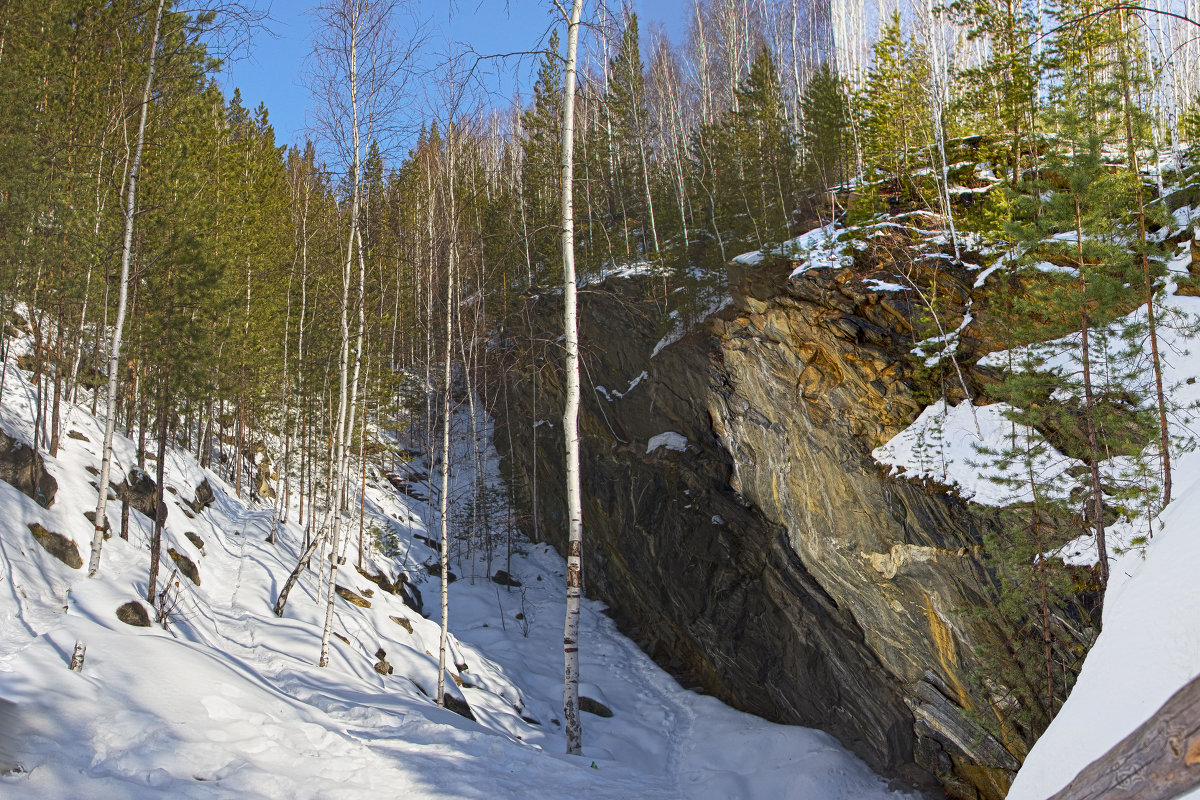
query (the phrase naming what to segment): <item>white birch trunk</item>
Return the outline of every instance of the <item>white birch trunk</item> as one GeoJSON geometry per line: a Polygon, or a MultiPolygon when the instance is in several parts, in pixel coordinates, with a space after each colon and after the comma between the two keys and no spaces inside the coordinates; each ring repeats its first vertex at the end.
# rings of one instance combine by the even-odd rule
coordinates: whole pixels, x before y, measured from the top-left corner
{"type": "Polygon", "coordinates": [[[343,269],[342,301],[340,314],[339,395],[338,415],[334,437],[333,472],[330,484],[330,511],[332,518],[331,551],[328,593],[318,666],[328,666],[329,643],[334,613],[334,591],[341,540],[343,487],[345,483],[346,445],[346,429],[349,400],[349,297],[354,249],[356,241],[360,208],[360,143],[357,50],[362,12],[361,6],[356,2],[349,14],[349,48],[348,61],[352,144],[351,169],[352,191],[350,226],[343,269]]]}
{"type": "Polygon", "coordinates": [[[165,0],[159,0],[149,55],[147,79],[143,91],[136,147],[128,177],[121,262],[121,274],[117,309],[111,341],[108,377],[107,406],[101,470],[98,483],[98,496],[88,573],[93,578],[99,571],[109,483],[111,473],[116,415],[119,364],[124,320],[126,315],[131,257],[132,253],[137,179],[145,142],[145,131],[155,73],[157,50],[165,0]]]}
{"type": "Polygon", "coordinates": [[[441,620],[439,639],[437,695],[436,703],[444,707],[445,691],[446,657],[448,646],[448,583],[449,565],[448,548],[449,526],[449,487],[451,419],[450,415],[451,365],[457,252],[457,221],[456,217],[454,121],[448,127],[447,139],[449,203],[448,214],[450,226],[447,266],[447,280],[444,369],[443,373],[441,493],[439,500],[440,524],[440,549],[439,556],[441,584],[440,590],[441,620]]]}
{"type": "Polygon", "coordinates": [[[574,254],[573,161],[574,107],[576,80],[578,32],[583,0],[573,0],[568,25],[567,49],[562,126],[562,234],[566,368],[566,394],[563,422],[566,456],[568,519],[569,526],[567,563],[566,614],[564,629],[564,713],[567,754],[581,755],[582,733],[579,708],[579,686],[578,634],[582,581],[582,517],[578,420],[580,401],[580,370],[574,254]]]}

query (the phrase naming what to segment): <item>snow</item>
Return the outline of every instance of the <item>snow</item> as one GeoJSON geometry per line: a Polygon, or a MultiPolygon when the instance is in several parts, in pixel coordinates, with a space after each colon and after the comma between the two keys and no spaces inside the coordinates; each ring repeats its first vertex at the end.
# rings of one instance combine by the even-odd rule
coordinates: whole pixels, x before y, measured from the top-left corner
{"type": "Polygon", "coordinates": [[[955,487],[961,497],[983,505],[1000,506],[1031,500],[1030,487],[1020,482],[1027,469],[1022,463],[1002,464],[981,453],[981,447],[1001,447],[1008,441],[1036,452],[1033,469],[1040,479],[1066,495],[1075,483],[1067,474],[1069,468],[1080,463],[1062,455],[1031,429],[1011,422],[1008,415],[1015,409],[1004,402],[975,407],[969,400],[950,407],[945,401],[939,401],[925,409],[915,422],[872,452],[876,461],[891,468],[891,474],[920,479],[930,479],[955,487]]]}
{"type": "MultiPolygon", "coordinates": [[[[72,539],[86,560],[91,527],[83,515],[96,501],[88,468],[98,466],[102,426],[82,405],[69,408],[67,429],[87,438],[64,438],[59,457],[44,459],[60,486],[54,505],[47,510],[0,481],[0,693],[7,736],[0,743],[21,769],[0,777],[0,796],[40,798],[351,798],[401,795],[408,798],[802,798],[816,800],[877,800],[900,796],[824,732],[767,723],[682,688],[619,632],[599,602],[584,601],[581,621],[582,693],[611,707],[612,719],[584,714],[584,757],[567,757],[560,724],[565,564],[552,549],[512,535],[495,544],[490,564],[478,544],[470,555],[458,544],[451,568],[461,577],[449,586],[451,633],[448,691],[471,704],[474,722],[433,704],[438,626],[356,572],[355,526],[337,582],[371,601],[365,609],[337,600],[329,667],[315,667],[324,611],[315,572],[304,572],[281,619],[270,608],[304,541],[294,510],[278,527],[271,505],[239,499],[227,483],[183,452],[170,450],[165,465],[168,511],[163,546],[187,555],[199,567],[199,586],[177,575],[169,627],[132,628],[115,619],[115,608],[146,593],[148,519],[133,511],[129,542],[115,536],[105,543],[100,575],[93,580],[59,562],[35,543],[26,525],[35,522],[72,539]],[[217,496],[213,505],[190,518],[183,507],[206,478],[217,496]],[[81,674],[66,669],[76,640],[88,647],[81,674]],[[486,577],[500,567],[523,584],[504,588],[486,577]],[[373,668],[377,648],[384,649],[394,674],[380,676],[373,668]],[[189,531],[203,541],[201,549],[183,535],[189,531]]],[[[409,485],[402,494],[382,476],[368,472],[366,527],[390,531],[397,545],[391,559],[371,549],[364,562],[369,571],[407,578],[433,608],[439,584],[430,574],[437,517],[426,455],[393,473],[409,485]]],[[[483,434],[485,477],[499,489],[499,465],[488,418],[456,412],[452,486],[458,519],[469,518],[472,428],[483,434]]],[[[28,442],[33,434],[33,391],[24,374],[9,363],[0,426],[28,442]]],[[[118,474],[135,464],[135,444],[118,434],[115,447],[118,474]]],[[[120,504],[112,503],[108,518],[119,531],[120,504]]],[[[683,436],[667,433],[661,444],[672,448],[683,436]]]]}
{"type": "Polygon", "coordinates": [[[900,284],[883,281],[876,279],[866,279],[863,284],[874,291],[886,291],[891,292],[902,291],[906,291],[910,288],[900,284]]]}
{"type": "Polygon", "coordinates": [[[773,258],[784,257],[800,262],[789,277],[793,277],[810,269],[825,268],[839,268],[849,265],[850,259],[844,255],[845,243],[839,241],[839,236],[844,230],[835,223],[829,223],[780,244],[741,254],[735,257],[733,262],[748,266],[758,266],[769,257],[773,258]]]}
{"type": "MultiPolygon", "coordinates": [[[[650,358],[656,357],[662,350],[680,340],[694,327],[700,324],[732,303],[732,297],[727,294],[718,294],[709,298],[707,308],[700,313],[691,326],[680,314],[678,310],[672,311],[669,316],[675,319],[672,330],[657,343],[651,353],[650,358]]],[[[627,394],[641,379],[635,379],[634,383],[627,389],[627,394]]]]}
{"type": "Polygon", "coordinates": [[[960,335],[974,320],[969,310],[954,330],[944,334],[925,339],[917,343],[911,351],[916,356],[925,356],[924,362],[926,367],[934,367],[944,358],[951,356],[956,352],[960,335]]]}
{"type": "Polygon", "coordinates": [[[609,278],[628,278],[660,275],[664,273],[664,268],[645,262],[636,262],[625,264],[609,264],[594,274],[582,275],[577,279],[577,288],[583,288],[601,284],[609,278]]]}
{"type": "Polygon", "coordinates": [[[647,445],[646,453],[649,454],[660,448],[664,448],[673,451],[682,452],[686,450],[688,443],[688,439],[684,436],[676,432],[669,431],[652,436],[647,445]]]}
{"type": "Polygon", "coordinates": [[[603,396],[608,402],[613,402],[617,399],[621,399],[626,396],[644,380],[649,377],[648,371],[642,371],[639,375],[632,379],[624,391],[609,390],[605,387],[601,385],[595,386],[595,391],[603,396]]]}

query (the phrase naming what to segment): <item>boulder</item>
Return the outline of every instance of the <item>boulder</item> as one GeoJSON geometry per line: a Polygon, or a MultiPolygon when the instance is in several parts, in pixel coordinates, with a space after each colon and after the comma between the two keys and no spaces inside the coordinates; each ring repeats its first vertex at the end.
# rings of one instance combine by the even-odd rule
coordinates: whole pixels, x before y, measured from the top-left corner
{"type": "Polygon", "coordinates": [[[150,617],[145,607],[141,602],[135,601],[130,601],[117,608],[116,615],[119,620],[128,625],[136,627],[151,627],[151,622],[150,617]]]}
{"type": "Polygon", "coordinates": [[[393,673],[394,669],[386,660],[386,652],[381,648],[376,651],[375,656],[377,660],[374,666],[374,670],[381,675],[389,675],[393,673]]]}
{"type": "Polygon", "coordinates": [[[27,526],[37,543],[50,554],[71,568],[78,569],[83,566],[83,561],[74,541],[60,534],[52,532],[37,523],[29,523],[27,526]]]}
{"type": "Polygon", "coordinates": [[[402,573],[401,577],[406,579],[395,584],[401,598],[405,605],[418,614],[424,615],[423,608],[423,599],[420,590],[413,584],[407,580],[407,576],[402,573]]]}
{"type": "Polygon", "coordinates": [[[447,692],[443,694],[443,706],[447,709],[468,719],[474,721],[476,720],[467,701],[456,697],[447,692]]]}
{"type": "Polygon", "coordinates": [[[116,493],[119,499],[126,503],[133,509],[141,513],[149,519],[154,520],[157,514],[160,523],[165,523],[168,511],[167,504],[158,505],[157,486],[155,482],[146,471],[136,467],[130,470],[124,482],[116,487],[116,493]]]}
{"type": "Polygon", "coordinates": [[[497,570],[490,580],[500,585],[508,587],[520,587],[523,585],[521,581],[515,579],[506,570],[497,570]]]}
{"type": "Polygon", "coordinates": [[[191,543],[194,546],[204,555],[204,542],[195,532],[186,532],[185,536],[191,543]]]}
{"type": "Polygon", "coordinates": [[[189,557],[173,548],[168,548],[168,554],[181,574],[188,578],[195,585],[200,585],[200,578],[197,566],[189,557]]]}
{"type": "Polygon", "coordinates": [[[340,597],[353,605],[365,608],[371,608],[371,602],[348,588],[336,584],[335,589],[336,594],[340,597]]]}
{"type": "MultiPolygon", "coordinates": [[[[441,567],[440,562],[436,561],[427,566],[427,569],[430,575],[436,577],[441,577],[441,567]]],[[[447,583],[452,584],[458,579],[456,574],[447,569],[446,574],[447,583]]]]}
{"type": "MultiPolygon", "coordinates": [[[[95,510],[84,511],[84,515],[93,531],[95,527],[95,510]]],[[[103,527],[103,535],[104,539],[111,538],[111,526],[109,521],[106,516],[103,527]]]]}
{"type": "Polygon", "coordinates": [[[212,487],[206,477],[197,487],[194,493],[194,499],[191,505],[193,511],[198,514],[215,502],[215,494],[212,487]]]}
{"type": "Polygon", "coordinates": [[[610,718],[614,716],[612,710],[604,704],[587,696],[579,696],[579,703],[580,710],[604,718],[610,718]]]}
{"type": "Polygon", "coordinates": [[[409,619],[391,615],[390,619],[397,624],[406,630],[409,634],[413,634],[413,627],[411,622],[409,619]]]}
{"type": "Polygon", "coordinates": [[[260,499],[272,499],[276,497],[275,491],[271,485],[270,482],[274,476],[271,466],[270,461],[264,456],[263,460],[258,463],[256,467],[255,482],[255,492],[260,499]]]}
{"type": "Polygon", "coordinates": [[[363,577],[377,586],[382,590],[388,593],[395,595],[399,593],[395,584],[384,575],[375,573],[356,567],[356,571],[363,577]]]}
{"type": "Polygon", "coordinates": [[[56,480],[46,471],[44,462],[39,453],[24,443],[0,431],[0,479],[9,483],[43,507],[51,508],[58,488],[56,480]]]}

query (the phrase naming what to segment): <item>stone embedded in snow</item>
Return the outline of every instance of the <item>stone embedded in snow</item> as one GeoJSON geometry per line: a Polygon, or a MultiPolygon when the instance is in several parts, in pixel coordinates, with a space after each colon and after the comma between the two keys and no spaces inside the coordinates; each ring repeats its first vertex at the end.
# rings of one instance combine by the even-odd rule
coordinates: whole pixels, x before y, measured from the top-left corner
{"type": "Polygon", "coordinates": [[[467,701],[456,697],[447,692],[443,694],[443,705],[446,709],[451,711],[470,720],[475,721],[476,719],[467,701]]]}
{"type": "Polygon", "coordinates": [[[84,565],[76,545],[73,540],[48,530],[38,523],[31,523],[27,525],[36,542],[50,554],[71,568],[78,569],[84,565]]]}
{"type": "Polygon", "coordinates": [[[194,500],[192,504],[192,508],[196,514],[201,512],[215,501],[215,494],[212,487],[206,477],[197,487],[194,493],[194,500]]]}
{"type": "Polygon", "coordinates": [[[355,592],[343,586],[335,585],[335,593],[341,598],[354,605],[364,608],[370,608],[372,603],[355,592]]]}
{"type": "Polygon", "coordinates": [[[598,701],[586,696],[580,696],[579,701],[580,710],[600,717],[607,718],[613,717],[613,712],[608,706],[598,701]]]}
{"type": "Polygon", "coordinates": [[[413,634],[413,627],[411,622],[409,619],[400,617],[393,615],[389,615],[391,620],[406,630],[409,634],[413,634]]]}
{"type": "Polygon", "coordinates": [[[156,511],[160,522],[165,523],[167,519],[168,505],[165,501],[160,507],[157,501],[157,486],[155,482],[146,471],[135,467],[129,471],[126,481],[116,487],[118,497],[132,508],[153,521],[156,511]]]}
{"type": "Polygon", "coordinates": [[[500,585],[514,588],[523,586],[522,582],[514,578],[506,570],[497,570],[492,577],[492,581],[500,585]]]}
{"type": "Polygon", "coordinates": [[[150,617],[143,604],[135,600],[136,601],[130,601],[118,607],[116,613],[117,619],[128,625],[136,627],[151,627],[150,617]]]}
{"type": "Polygon", "coordinates": [[[670,450],[681,452],[685,451],[688,444],[687,438],[676,432],[672,432],[668,431],[654,436],[649,440],[645,454],[649,454],[661,447],[670,450]]]}
{"type": "Polygon", "coordinates": [[[186,532],[185,537],[200,551],[203,556],[204,553],[204,542],[195,532],[186,532]]]}
{"type": "Polygon", "coordinates": [[[386,653],[383,648],[379,648],[375,654],[377,661],[374,665],[375,672],[381,675],[388,675],[393,674],[394,670],[393,666],[386,660],[386,653]]]}
{"type": "Polygon", "coordinates": [[[56,480],[47,472],[42,458],[35,450],[24,443],[0,431],[0,479],[9,483],[43,507],[48,509],[52,506],[58,486],[56,480]]]}
{"type": "MultiPolygon", "coordinates": [[[[103,538],[106,540],[111,537],[111,526],[109,521],[106,516],[103,527],[103,538]]],[[[84,516],[88,521],[93,530],[95,526],[95,510],[84,511],[84,516]]]]}
{"type": "Polygon", "coordinates": [[[195,585],[200,586],[200,578],[197,566],[191,560],[187,555],[179,552],[173,548],[169,548],[168,553],[178,570],[195,585]]]}

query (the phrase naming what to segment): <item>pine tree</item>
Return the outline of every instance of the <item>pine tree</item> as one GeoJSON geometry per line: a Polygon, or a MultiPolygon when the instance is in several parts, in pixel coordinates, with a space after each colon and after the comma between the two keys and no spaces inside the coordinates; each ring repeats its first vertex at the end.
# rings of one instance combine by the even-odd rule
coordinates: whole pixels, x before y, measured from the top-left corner
{"type": "Polygon", "coordinates": [[[838,76],[828,64],[824,64],[810,79],[800,100],[802,124],[801,139],[804,153],[803,178],[806,190],[815,194],[822,193],[835,186],[844,185],[850,179],[853,166],[852,142],[849,129],[850,113],[844,88],[838,76]]]}
{"type": "Polygon", "coordinates": [[[550,278],[559,257],[557,218],[561,193],[561,144],[559,138],[562,109],[562,75],[559,37],[556,29],[551,34],[546,53],[543,57],[534,89],[533,106],[522,114],[523,154],[522,186],[527,217],[523,224],[536,279],[539,283],[550,278]]]}
{"type": "Polygon", "coordinates": [[[648,156],[649,140],[653,134],[646,99],[644,71],[641,55],[637,14],[630,14],[623,29],[619,48],[608,68],[611,79],[605,99],[604,111],[609,117],[609,128],[605,143],[609,153],[608,162],[614,165],[610,189],[615,199],[612,205],[628,220],[634,221],[639,229],[642,251],[659,252],[660,246],[651,187],[650,161],[648,156]]]}
{"type": "Polygon", "coordinates": [[[715,229],[724,229],[723,240],[742,246],[763,246],[786,239],[791,227],[798,182],[797,148],[792,130],[786,116],[778,73],[772,55],[763,48],[754,61],[748,76],[735,93],[736,104],[715,126],[703,126],[693,138],[693,150],[698,169],[697,179],[708,196],[699,203],[710,208],[710,225],[715,229]]]}
{"type": "Polygon", "coordinates": [[[924,164],[921,154],[928,143],[933,141],[932,115],[925,86],[929,79],[929,66],[920,46],[903,38],[898,11],[883,29],[873,49],[873,58],[861,95],[856,101],[862,113],[861,136],[862,159],[867,178],[874,181],[895,178],[907,195],[916,196],[919,192],[912,176],[924,164]]]}

